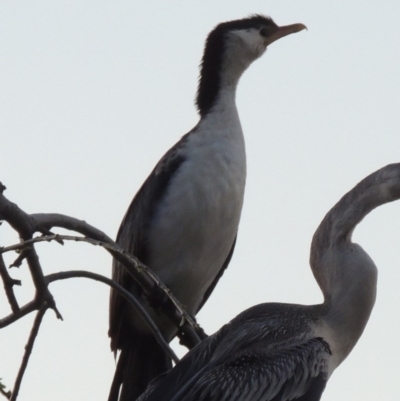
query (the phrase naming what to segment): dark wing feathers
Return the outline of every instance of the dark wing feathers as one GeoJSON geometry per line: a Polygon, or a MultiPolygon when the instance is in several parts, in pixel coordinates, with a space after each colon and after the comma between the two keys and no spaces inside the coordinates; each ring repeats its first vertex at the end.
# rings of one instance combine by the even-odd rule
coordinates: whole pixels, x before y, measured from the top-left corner
{"type": "Polygon", "coordinates": [[[146,390],[137,401],[153,401],[170,400],[192,383],[192,379],[200,375],[200,371],[202,366],[206,367],[209,363],[214,353],[216,348],[219,344],[222,334],[222,329],[212,336],[208,337],[195,347],[180,360],[178,365],[173,369],[165,373],[152,381],[146,390]]]}
{"type": "MultiPolygon", "coordinates": [[[[135,256],[141,261],[146,264],[147,259],[146,238],[146,233],[148,225],[155,213],[158,203],[166,193],[170,182],[174,174],[184,162],[186,158],[181,154],[189,132],[180,141],[165,154],[153,170],[133,199],[125,215],[120,227],[117,237],[117,243],[124,249],[135,256]]],[[[110,302],[110,310],[109,335],[111,338],[111,349],[114,351],[121,347],[120,338],[120,333],[124,328],[120,326],[127,320],[123,318],[126,301],[114,291],[111,291],[110,302]]],[[[118,262],[113,260],[113,279],[125,288],[133,288],[136,284],[131,277],[118,262]]],[[[137,290],[140,294],[140,289],[138,285],[137,290]]]]}
{"type": "Polygon", "coordinates": [[[191,351],[177,364],[175,368],[152,385],[139,400],[142,401],[319,401],[327,380],[328,364],[331,353],[328,344],[321,338],[314,337],[310,325],[314,322],[307,307],[285,304],[261,304],[246,310],[215,334],[209,337],[191,351]]]}
{"type": "Polygon", "coordinates": [[[266,401],[309,400],[308,395],[314,394],[312,400],[319,400],[327,379],[327,361],[329,357],[324,341],[318,337],[305,342],[270,352],[266,352],[261,349],[251,351],[235,357],[228,361],[221,363],[212,363],[209,369],[203,371],[200,377],[188,387],[186,393],[170,401],[250,401],[266,401]]]}
{"type": "MultiPolygon", "coordinates": [[[[137,193],[130,205],[121,224],[117,237],[117,243],[124,249],[135,256],[146,265],[147,259],[146,234],[149,223],[157,211],[157,205],[167,192],[171,179],[185,161],[184,148],[188,138],[191,134],[195,134],[197,126],[187,134],[163,156],[137,193]]],[[[116,352],[122,346],[120,333],[125,331],[126,318],[124,319],[124,310],[126,303],[124,299],[118,295],[115,291],[111,291],[110,302],[110,311],[109,334],[111,338],[111,349],[116,352]]],[[[132,278],[118,262],[114,260],[113,265],[113,279],[125,288],[136,289],[135,292],[140,294],[140,287],[136,284],[132,278]]],[[[230,251],[217,276],[205,294],[201,305],[199,309],[203,306],[214,289],[230,261],[235,247],[236,237],[230,251]]]]}

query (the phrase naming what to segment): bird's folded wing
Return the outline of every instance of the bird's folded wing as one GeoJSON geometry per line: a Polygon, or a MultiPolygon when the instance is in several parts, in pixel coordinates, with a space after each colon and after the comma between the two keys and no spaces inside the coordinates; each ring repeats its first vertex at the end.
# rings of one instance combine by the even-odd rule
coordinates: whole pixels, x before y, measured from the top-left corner
{"type": "Polygon", "coordinates": [[[246,344],[243,348],[240,340],[234,347],[229,347],[228,358],[226,352],[220,348],[224,348],[224,331],[230,331],[229,324],[215,335],[206,339],[181,360],[179,364],[170,372],[155,380],[139,400],[144,401],[282,401],[290,400],[303,401],[318,401],[325,387],[328,376],[328,363],[331,353],[328,345],[322,338],[310,338],[304,341],[288,342],[285,346],[263,347],[261,343],[246,344]]]}
{"type": "MultiPolygon", "coordinates": [[[[137,193],[130,205],[121,224],[116,241],[123,249],[137,257],[141,262],[146,263],[146,233],[149,223],[156,212],[158,202],[162,199],[166,192],[173,176],[185,160],[181,150],[186,140],[187,134],[163,156],[137,193]]],[[[126,304],[125,300],[112,290],[110,298],[110,324],[109,335],[111,338],[111,347],[114,352],[120,347],[119,339],[122,328],[121,326],[125,320],[123,317],[126,304]]],[[[118,262],[114,259],[112,276],[114,280],[125,288],[132,289],[136,284],[132,278],[118,262]]]]}
{"type": "Polygon", "coordinates": [[[260,348],[248,349],[244,352],[233,356],[228,360],[219,362],[215,361],[204,367],[183,385],[180,390],[168,401],[280,401],[284,400],[311,401],[318,401],[325,387],[328,376],[328,363],[330,352],[327,343],[320,338],[313,338],[305,342],[288,345],[284,348],[271,349],[267,352],[260,348]]]}

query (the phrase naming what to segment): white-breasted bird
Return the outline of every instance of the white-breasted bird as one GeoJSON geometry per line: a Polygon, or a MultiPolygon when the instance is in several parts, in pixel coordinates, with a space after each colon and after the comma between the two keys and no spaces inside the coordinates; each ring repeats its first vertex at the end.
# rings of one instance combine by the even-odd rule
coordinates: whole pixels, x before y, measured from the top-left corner
{"type": "MultiPolygon", "coordinates": [[[[284,36],[306,29],[302,23],[279,27],[269,17],[255,15],[248,18],[219,24],[208,36],[202,60],[196,103],[200,117],[199,123],[163,156],[134,198],[122,222],[117,238],[117,243],[155,271],[161,279],[191,314],[195,315],[206,301],[230,261],[234,249],[243,202],[246,177],[246,160],[244,139],[235,101],[236,89],[240,77],[250,64],[264,53],[268,45],[284,36]]],[[[108,401],[132,401],[144,391],[149,381],[171,367],[171,361],[158,344],[142,319],[116,292],[112,291],[110,302],[110,327],[111,347],[114,352],[121,351],[108,401]]],[[[113,278],[140,298],[142,290],[115,260],[113,266],[113,278]]],[[[142,297],[144,304],[167,341],[171,341],[178,331],[166,317],[153,312],[142,297]]]]}
{"type": "Polygon", "coordinates": [[[367,214],[380,205],[400,199],[400,163],[387,166],[368,176],[349,192],[328,212],[313,237],[310,262],[313,273],[324,295],[324,303],[317,305],[305,305],[274,303],[260,304],[244,311],[217,332],[192,349],[172,370],[154,381],[137,401],[319,401],[330,376],[349,354],[361,336],[369,319],[376,298],[377,268],[367,253],[358,245],[351,241],[352,234],[357,225],[367,214]]]}

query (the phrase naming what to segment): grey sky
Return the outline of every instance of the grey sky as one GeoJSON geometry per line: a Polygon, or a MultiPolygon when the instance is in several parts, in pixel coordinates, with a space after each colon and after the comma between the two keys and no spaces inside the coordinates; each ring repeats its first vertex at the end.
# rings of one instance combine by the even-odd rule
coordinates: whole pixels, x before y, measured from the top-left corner
{"type": "MultiPolygon", "coordinates": [[[[365,176],[387,164],[400,161],[400,52],[399,1],[389,0],[383,2],[294,0],[267,1],[137,2],[85,1],[4,1],[0,3],[0,179],[8,188],[5,195],[28,212],[58,212],[87,220],[113,237],[133,196],[162,154],[196,124],[198,118],[193,103],[197,84],[198,68],[206,35],[217,23],[259,12],[272,16],[278,24],[304,22],[310,29],[274,43],[260,60],[250,67],[239,83],[237,102],[246,139],[248,163],[248,182],[237,247],[229,268],[198,319],[210,334],[246,307],[263,302],[275,301],[311,304],[323,300],[309,268],[308,259],[310,240],[321,219],[340,197],[365,176]]],[[[108,289],[100,284],[78,279],[55,284],[51,287],[65,322],[58,322],[52,313],[46,314],[21,392],[20,400],[105,400],[115,367],[107,336],[108,289]]],[[[400,269],[400,202],[379,208],[362,222],[354,237],[374,259],[380,272],[377,303],[366,331],[353,352],[332,376],[322,400],[398,400],[400,351],[397,346],[400,269]]],[[[111,259],[105,252],[85,244],[68,243],[63,247],[53,243],[37,246],[46,272],[73,269],[86,269],[110,275],[111,259]]],[[[33,317],[28,317],[0,332],[0,375],[9,386],[13,383],[33,317]]],[[[11,274],[25,285],[17,291],[22,303],[33,295],[25,265],[11,274]]],[[[18,239],[3,225],[0,231],[0,245],[15,243],[18,239]]],[[[0,296],[1,317],[10,311],[2,292],[0,296]]]]}

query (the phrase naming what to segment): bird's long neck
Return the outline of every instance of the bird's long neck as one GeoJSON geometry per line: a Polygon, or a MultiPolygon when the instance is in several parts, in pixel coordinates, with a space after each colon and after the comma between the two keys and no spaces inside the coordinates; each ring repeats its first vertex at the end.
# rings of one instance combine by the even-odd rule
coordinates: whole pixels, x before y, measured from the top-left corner
{"type": "Polygon", "coordinates": [[[326,215],[313,237],[310,263],[315,277],[325,297],[324,307],[325,313],[324,318],[336,338],[340,362],[345,358],[354,346],[361,335],[367,323],[375,301],[377,277],[377,270],[373,261],[361,247],[351,242],[351,238],[353,231],[359,222],[369,213],[378,206],[395,200],[400,199],[400,164],[393,164],[379,170],[363,180],[340,200],[326,215]]]}
{"type": "Polygon", "coordinates": [[[241,51],[240,47],[237,43],[232,43],[227,46],[222,43],[218,46],[206,47],[202,62],[198,89],[196,99],[196,104],[201,117],[203,117],[217,108],[232,107],[236,107],[235,103],[236,89],[241,76],[253,60],[241,51]]]}
{"type": "Polygon", "coordinates": [[[218,111],[215,109],[230,107],[236,107],[235,101],[237,85],[241,74],[235,74],[230,71],[223,71],[215,71],[211,76],[202,74],[201,77],[196,101],[201,118],[202,117],[211,112],[218,111]]]}

